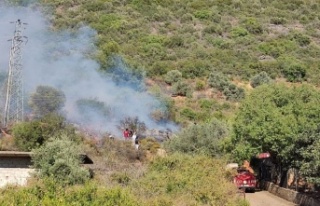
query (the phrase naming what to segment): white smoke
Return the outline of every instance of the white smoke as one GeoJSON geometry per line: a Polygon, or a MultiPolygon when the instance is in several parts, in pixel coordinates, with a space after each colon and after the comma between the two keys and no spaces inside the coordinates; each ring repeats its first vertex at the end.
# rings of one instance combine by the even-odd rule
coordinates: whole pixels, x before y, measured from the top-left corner
{"type": "MultiPolygon", "coordinates": [[[[113,117],[107,119],[98,113],[92,112],[90,115],[90,125],[103,132],[107,131],[120,136],[120,132],[117,128],[119,121],[126,117],[138,117],[140,121],[144,122],[149,129],[163,129],[168,128],[175,131],[174,124],[158,125],[150,116],[151,111],[155,108],[161,108],[161,102],[145,91],[136,89],[127,85],[118,85],[109,77],[98,72],[99,64],[88,56],[95,53],[96,49],[94,43],[96,32],[88,26],[84,26],[75,32],[65,31],[50,31],[50,24],[41,12],[38,7],[8,7],[0,3],[0,49],[1,53],[0,58],[0,76],[7,72],[8,68],[9,54],[11,44],[8,40],[12,38],[15,25],[10,23],[20,19],[23,23],[27,23],[26,28],[22,34],[28,38],[28,43],[22,47],[23,74],[24,88],[27,96],[34,92],[37,86],[42,85],[51,86],[62,90],[66,96],[66,102],[64,110],[68,120],[73,121],[79,121],[83,120],[83,113],[77,109],[76,102],[81,99],[95,99],[108,105],[113,110],[113,117]]],[[[125,66],[122,63],[117,66],[125,66]]]]}

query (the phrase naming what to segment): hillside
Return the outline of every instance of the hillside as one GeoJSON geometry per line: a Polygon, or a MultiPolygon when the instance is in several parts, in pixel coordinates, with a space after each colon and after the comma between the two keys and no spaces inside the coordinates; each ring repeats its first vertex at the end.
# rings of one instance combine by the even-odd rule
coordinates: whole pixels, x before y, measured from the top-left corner
{"type": "Polygon", "coordinates": [[[185,123],[189,121],[204,121],[212,116],[217,117],[227,115],[230,107],[233,112],[234,103],[220,101],[218,97],[223,98],[219,92],[209,90],[207,80],[210,72],[221,72],[228,80],[247,83],[255,75],[264,71],[273,79],[284,78],[291,82],[306,81],[315,85],[319,85],[318,60],[320,35],[318,14],[320,9],[316,1],[308,0],[283,1],[267,0],[251,0],[247,1],[231,0],[226,1],[216,0],[201,0],[187,1],[183,0],[163,1],[137,0],[128,1],[98,0],[89,1],[81,0],[64,1],[56,0],[40,0],[45,5],[49,5],[49,11],[53,11],[52,21],[55,29],[68,29],[77,28],[84,24],[89,25],[97,31],[97,45],[99,50],[96,57],[100,61],[102,70],[108,70],[108,57],[115,54],[122,56],[132,68],[145,71],[149,79],[156,80],[155,87],[161,86],[167,72],[174,70],[180,71],[185,82],[191,86],[193,98],[175,100],[176,104],[174,117],[176,122],[185,123]],[[210,104],[209,108],[202,104],[210,104]]]}

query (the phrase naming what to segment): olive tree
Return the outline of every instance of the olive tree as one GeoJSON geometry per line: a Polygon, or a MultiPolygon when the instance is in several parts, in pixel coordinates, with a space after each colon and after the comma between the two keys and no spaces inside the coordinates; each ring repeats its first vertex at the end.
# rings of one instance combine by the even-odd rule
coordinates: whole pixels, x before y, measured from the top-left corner
{"type": "Polygon", "coordinates": [[[222,141],[229,133],[227,125],[219,120],[213,119],[210,123],[195,124],[190,126],[186,128],[180,133],[175,137],[174,137],[169,141],[165,143],[166,149],[170,151],[179,151],[185,153],[195,154],[203,153],[212,156],[217,156],[221,154],[221,147],[222,141]]]}
{"type": "Polygon", "coordinates": [[[64,93],[62,91],[49,86],[38,86],[35,91],[31,96],[29,101],[29,105],[32,109],[36,116],[40,116],[40,117],[50,113],[57,112],[63,107],[66,100],[64,93]]]}

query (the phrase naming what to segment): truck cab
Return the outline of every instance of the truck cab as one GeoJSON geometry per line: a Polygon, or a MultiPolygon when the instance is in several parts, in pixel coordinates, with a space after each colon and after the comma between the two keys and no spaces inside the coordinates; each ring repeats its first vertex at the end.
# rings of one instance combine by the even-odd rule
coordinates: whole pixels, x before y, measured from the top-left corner
{"type": "Polygon", "coordinates": [[[242,190],[248,191],[255,192],[257,182],[256,177],[253,173],[252,173],[246,168],[245,168],[242,167],[237,169],[237,173],[234,178],[234,182],[239,189],[244,189],[242,190]]]}

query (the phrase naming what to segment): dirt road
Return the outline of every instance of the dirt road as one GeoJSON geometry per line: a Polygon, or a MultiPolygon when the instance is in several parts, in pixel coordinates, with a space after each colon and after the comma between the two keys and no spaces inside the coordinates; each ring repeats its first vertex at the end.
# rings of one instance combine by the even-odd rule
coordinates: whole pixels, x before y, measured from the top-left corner
{"type": "Polygon", "coordinates": [[[268,192],[266,191],[258,191],[254,193],[246,193],[246,199],[250,202],[250,206],[296,206],[296,204],[289,202],[268,192]]]}

